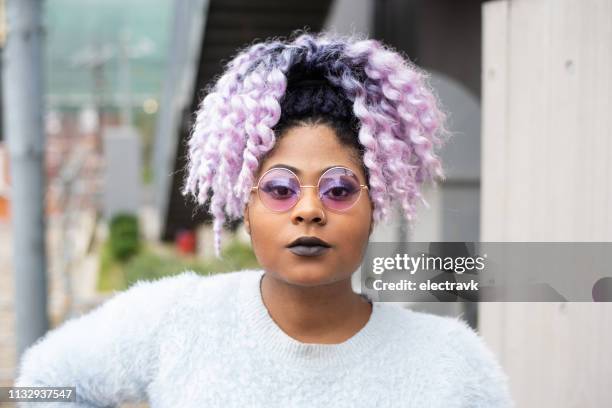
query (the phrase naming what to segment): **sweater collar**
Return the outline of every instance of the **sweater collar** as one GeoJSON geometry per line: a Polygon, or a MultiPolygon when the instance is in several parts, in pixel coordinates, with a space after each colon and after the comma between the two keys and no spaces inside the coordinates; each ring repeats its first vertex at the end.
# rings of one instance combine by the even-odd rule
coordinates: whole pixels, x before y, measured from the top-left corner
{"type": "Polygon", "coordinates": [[[382,345],[382,334],[388,330],[390,325],[389,308],[384,308],[381,303],[372,302],[372,312],[366,325],[350,338],[342,343],[334,344],[303,343],[291,337],[282,330],[271,317],[263,301],[260,288],[261,280],[266,271],[260,270],[246,272],[239,289],[239,301],[240,313],[247,327],[249,339],[246,344],[254,349],[261,351],[266,356],[299,368],[322,368],[337,365],[343,365],[361,361],[378,345],[382,345]]]}

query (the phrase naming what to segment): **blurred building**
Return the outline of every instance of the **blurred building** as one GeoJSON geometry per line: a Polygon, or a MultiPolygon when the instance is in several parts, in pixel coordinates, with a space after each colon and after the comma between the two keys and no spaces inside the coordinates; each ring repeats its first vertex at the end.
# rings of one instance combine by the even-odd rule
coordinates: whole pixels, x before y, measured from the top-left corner
{"type": "MultiPolygon", "coordinates": [[[[157,0],[153,8],[149,0],[94,0],[85,2],[77,0],[43,1],[44,47],[43,59],[45,94],[45,180],[46,241],[48,256],[47,280],[49,292],[48,311],[52,327],[69,317],[70,313],[88,309],[99,302],[98,298],[83,299],[81,289],[94,291],[97,279],[97,254],[89,254],[104,185],[101,171],[105,165],[101,147],[102,129],[122,125],[127,121],[139,129],[143,140],[147,141],[147,124],[154,121],[159,97],[160,77],[165,65],[168,15],[173,0],[157,0]]],[[[0,125],[0,385],[10,385],[16,364],[14,315],[13,242],[10,214],[11,205],[9,159],[5,141],[4,129],[0,125]]],[[[0,46],[4,46],[6,31],[5,0],[0,0],[0,46]]],[[[138,167],[133,178],[140,182],[143,170],[138,167]]],[[[124,155],[123,160],[131,164],[130,158],[124,155]]]]}

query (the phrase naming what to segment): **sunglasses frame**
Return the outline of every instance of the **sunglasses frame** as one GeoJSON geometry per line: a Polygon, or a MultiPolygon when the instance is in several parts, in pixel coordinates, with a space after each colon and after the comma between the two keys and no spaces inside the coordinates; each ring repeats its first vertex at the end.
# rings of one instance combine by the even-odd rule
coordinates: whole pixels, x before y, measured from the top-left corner
{"type": "Polygon", "coordinates": [[[302,197],[302,188],[317,188],[317,195],[323,207],[327,210],[337,213],[344,213],[349,210],[358,202],[361,197],[361,193],[364,188],[369,191],[369,187],[363,184],[359,184],[360,189],[359,190],[358,196],[350,206],[343,210],[332,209],[325,205],[320,195],[319,187],[321,180],[325,174],[334,169],[340,169],[347,170],[353,174],[357,179],[357,176],[353,170],[343,166],[335,166],[328,169],[320,175],[317,185],[302,185],[298,176],[292,170],[282,167],[278,167],[270,169],[263,173],[258,180],[257,186],[252,187],[251,191],[257,190],[257,194],[259,199],[266,208],[271,211],[277,213],[284,213],[289,211],[296,206],[302,197]],[[265,205],[265,201],[260,197],[261,191],[259,187],[262,179],[270,172],[278,169],[291,173],[297,180],[300,188],[298,192],[298,197],[293,205],[285,210],[280,211],[274,210],[265,205]]]}

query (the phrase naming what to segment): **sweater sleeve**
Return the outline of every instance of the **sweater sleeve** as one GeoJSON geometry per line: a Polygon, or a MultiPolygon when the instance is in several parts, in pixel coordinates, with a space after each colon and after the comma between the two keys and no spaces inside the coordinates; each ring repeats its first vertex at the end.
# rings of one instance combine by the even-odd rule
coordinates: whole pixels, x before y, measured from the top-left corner
{"type": "Polygon", "coordinates": [[[165,321],[164,317],[179,296],[181,288],[193,283],[198,276],[192,271],[152,281],[139,281],[126,290],[117,294],[89,313],[67,321],[47,333],[26,350],[20,361],[15,386],[39,386],[76,387],[76,402],[57,403],[20,403],[19,407],[59,407],[86,408],[115,406],[123,402],[146,401],[148,385],[155,377],[159,345],[158,332],[165,321]]]}
{"type": "Polygon", "coordinates": [[[455,346],[455,350],[462,358],[460,378],[462,378],[464,388],[462,406],[466,408],[513,408],[514,404],[509,389],[509,380],[495,356],[485,343],[482,337],[478,334],[464,321],[458,320],[458,324],[451,337],[455,346]]]}

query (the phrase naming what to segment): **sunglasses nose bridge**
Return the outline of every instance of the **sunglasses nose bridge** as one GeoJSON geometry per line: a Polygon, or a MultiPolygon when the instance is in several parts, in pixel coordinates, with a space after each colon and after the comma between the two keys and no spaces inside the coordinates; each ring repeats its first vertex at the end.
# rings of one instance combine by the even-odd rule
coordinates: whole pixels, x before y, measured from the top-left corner
{"type": "Polygon", "coordinates": [[[320,198],[318,192],[318,186],[314,185],[300,185],[300,191],[298,199],[295,205],[298,205],[309,193],[306,191],[311,190],[313,195],[312,197],[316,200],[321,207],[324,207],[323,203],[320,198]]]}

